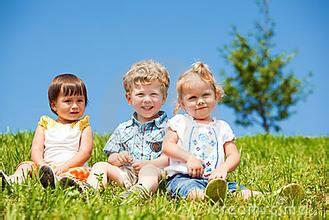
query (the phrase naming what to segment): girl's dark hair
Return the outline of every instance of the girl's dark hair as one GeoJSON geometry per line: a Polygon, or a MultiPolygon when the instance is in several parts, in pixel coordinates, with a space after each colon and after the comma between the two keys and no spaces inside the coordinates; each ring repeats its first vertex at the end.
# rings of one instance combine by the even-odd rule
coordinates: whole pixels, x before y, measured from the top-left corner
{"type": "Polygon", "coordinates": [[[49,86],[48,91],[48,98],[50,107],[52,111],[56,114],[51,107],[51,103],[57,100],[57,99],[61,92],[65,96],[79,95],[84,96],[85,100],[85,106],[87,106],[88,101],[87,96],[87,92],[86,87],[83,81],[79,78],[73,74],[65,73],[66,74],[61,74],[57,76],[54,78],[49,86]]]}

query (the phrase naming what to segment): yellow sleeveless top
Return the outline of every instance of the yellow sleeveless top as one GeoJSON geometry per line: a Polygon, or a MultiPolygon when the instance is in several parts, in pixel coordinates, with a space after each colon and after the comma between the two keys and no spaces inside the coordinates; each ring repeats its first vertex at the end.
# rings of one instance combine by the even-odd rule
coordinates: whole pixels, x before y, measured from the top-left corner
{"type": "Polygon", "coordinates": [[[42,126],[44,129],[45,138],[44,147],[44,160],[48,163],[52,163],[56,165],[62,164],[69,160],[77,154],[79,150],[81,134],[84,129],[89,126],[89,116],[85,116],[80,120],[70,124],[64,124],[57,122],[53,119],[47,116],[42,116],[39,121],[38,125],[42,126]]]}

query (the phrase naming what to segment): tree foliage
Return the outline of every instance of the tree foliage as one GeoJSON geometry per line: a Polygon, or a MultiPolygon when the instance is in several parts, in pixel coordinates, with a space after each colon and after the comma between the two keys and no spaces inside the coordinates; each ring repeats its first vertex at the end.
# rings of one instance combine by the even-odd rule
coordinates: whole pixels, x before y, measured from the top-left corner
{"type": "Polygon", "coordinates": [[[243,36],[236,28],[233,28],[233,39],[230,45],[226,45],[221,51],[225,59],[231,63],[234,71],[230,76],[225,71],[223,74],[226,78],[223,84],[224,90],[226,95],[223,100],[223,103],[234,110],[237,116],[235,123],[244,126],[251,126],[255,124],[259,125],[268,133],[272,128],[276,131],[280,130],[279,122],[286,119],[294,113],[291,109],[292,106],[297,104],[301,99],[306,97],[310,92],[306,86],[306,80],[301,80],[297,78],[293,72],[286,72],[285,68],[297,53],[286,54],[286,53],[275,54],[270,51],[275,47],[272,43],[272,39],[274,35],[274,23],[269,16],[269,12],[268,1],[264,0],[258,3],[264,21],[256,22],[254,34],[243,36]]]}

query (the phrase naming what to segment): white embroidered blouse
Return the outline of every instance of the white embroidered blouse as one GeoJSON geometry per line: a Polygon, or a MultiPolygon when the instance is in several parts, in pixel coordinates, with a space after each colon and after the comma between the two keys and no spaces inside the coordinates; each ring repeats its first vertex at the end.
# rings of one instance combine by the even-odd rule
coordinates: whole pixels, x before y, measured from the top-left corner
{"type": "MultiPolygon", "coordinates": [[[[224,152],[224,147],[223,147],[226,142],[234,140],[235,137],[232,130],[226,121],[213,119],[213,122],[206,124],[197,123],[192,117],[186,114],[178,114],[172,118],[168,121],[168,125],[173,131],[177,132],[178,138],[178,146],[182,148],[191,153],[203,162],[204,169],[204,173],[203,178],[207,178],[211,173],[215,169],[219,167],[224,161],[225,157],[224,152]]],[[[171,176],[177,173],[182,173],[187,174],[187,169],[186,164],[180,161],[170,158],[170,165],[166,169],[169,176],[171,176]]]]}

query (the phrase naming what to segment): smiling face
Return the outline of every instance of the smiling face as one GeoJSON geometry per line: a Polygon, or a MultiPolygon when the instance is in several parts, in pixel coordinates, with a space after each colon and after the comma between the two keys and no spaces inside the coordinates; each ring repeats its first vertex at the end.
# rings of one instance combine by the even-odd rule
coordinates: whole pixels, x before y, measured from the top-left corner
{"type": "Polygon", "coordinates": [[[196,120],[200,122],[211,122],[212,120],[211,114],[213,110],[217,104],[218,98],[215,93],[214,89],[208,83],[204,81],[198,76],[192,75],[186,81],[182,86],[181,95],[179,102],[181,107],[191,116],[196,120]]]}
{"type": "Polygon", "coordinates": [[[137,85],[136,84],[132,85],[131,92],[126,92],[126,97],[129,105],[133,107],[137,114],[137,120],[142,123],[150,121],[158,117],[158,114],[164,102],[164,97],[161,91],[161,86],[160,81],[156,80],[146,85],[141,84],[137,85]]]}
{"type": "Polygon", "coordinates": [[[58,116],[57,121],[58,122],[65,124],[74,122],[78,120],[84,114],[86,103],[85,97],[80,95],[74,95],[64,96],[62,92],[61,92],[57,99],[51,103],[51,107],[54,112],[56,112],[57,116],[58,116]]]}

